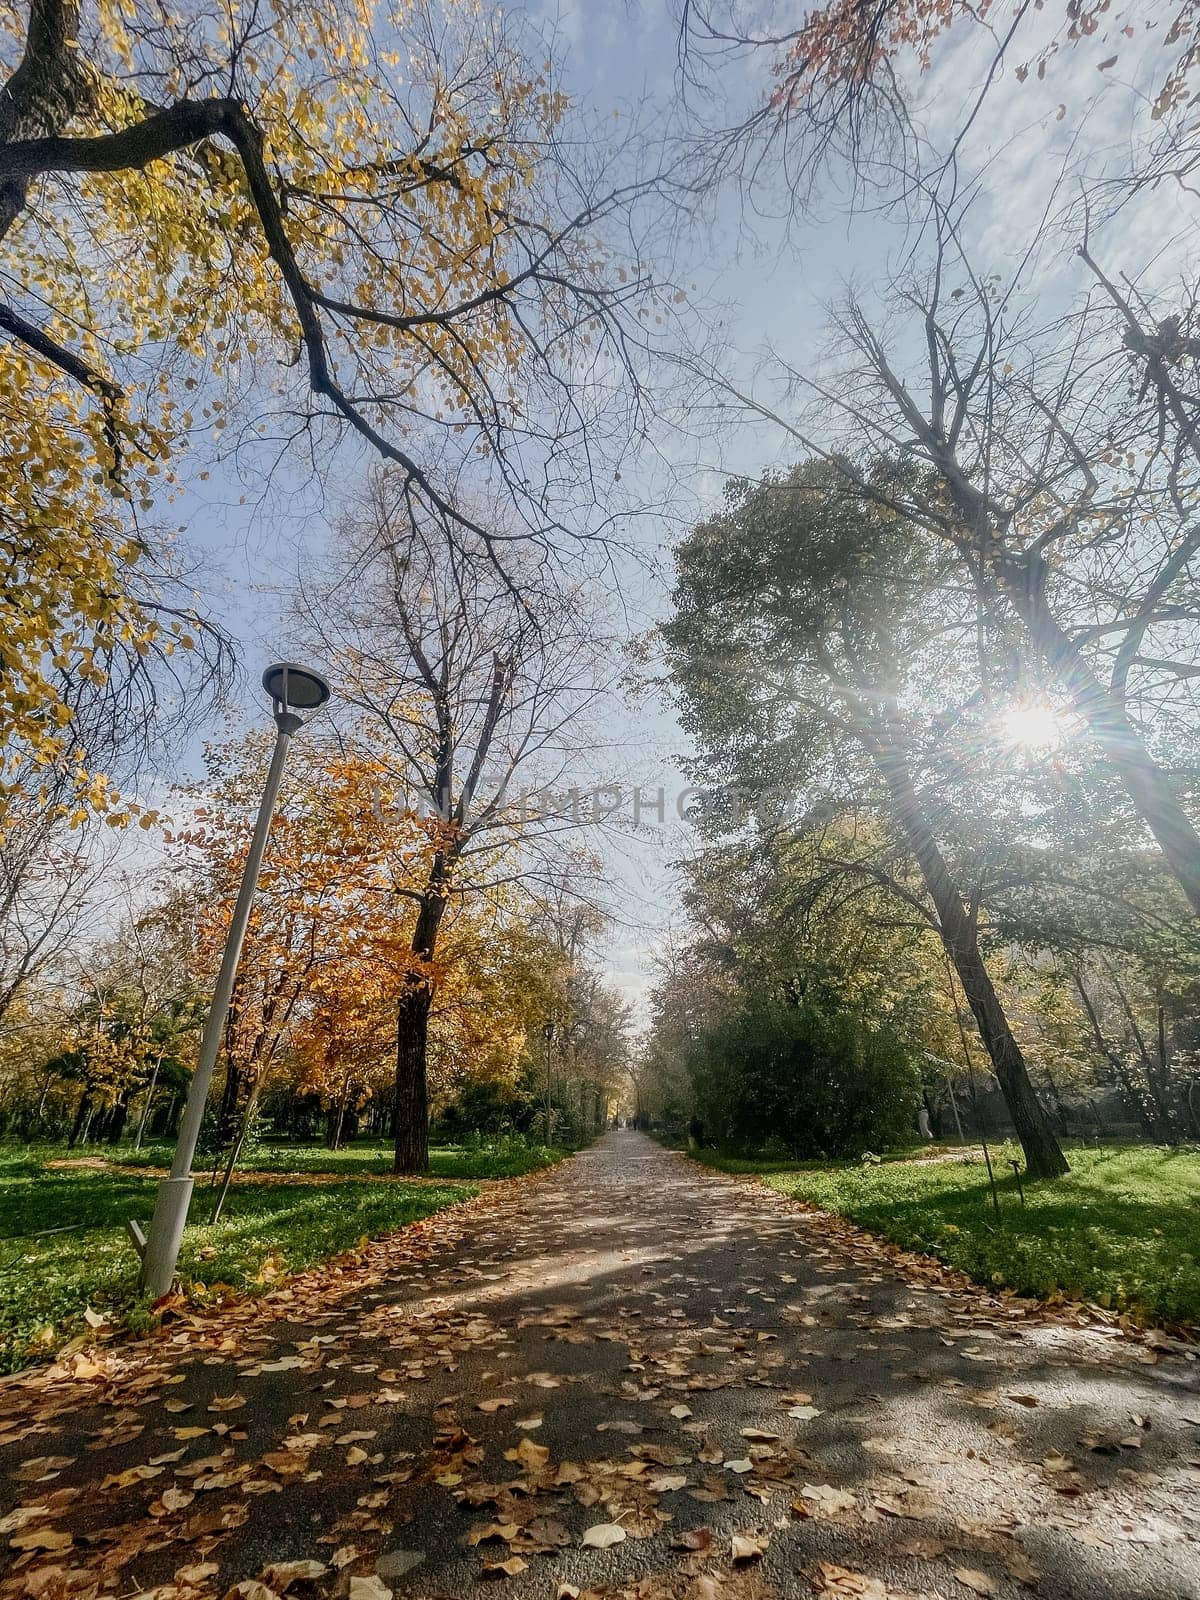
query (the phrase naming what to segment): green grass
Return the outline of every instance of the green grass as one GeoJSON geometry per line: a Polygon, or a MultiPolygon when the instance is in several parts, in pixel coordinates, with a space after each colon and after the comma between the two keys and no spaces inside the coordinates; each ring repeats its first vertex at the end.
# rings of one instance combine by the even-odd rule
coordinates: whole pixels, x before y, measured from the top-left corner
{"type": "Polygon", "coordinates": [[[1059,1293],[1131,1312],[1142,1319],[1171,1322],[1200,1321],[1200,1151],[1126,1147],[1070,1150],[1071,1173],[1059,1181],[1025,1184],[1026,1205],[1022,1207],[1012,1173],[997,1181],[1002,1215],[996,1220],[983,1159],[957,1159],[925,1166],[902,1160],[875,1165],[759,1163],[704,1154],[702,1158],[726,1171],[755,1171],[780,1192],[837,1213],[904,1246],[935,1256],[989,1285],[1006,1285],[1023,1294],[1047,1296],[1059,1293]]]}
{"type": "MultiPolygon", "coordinates": [[[[570,1151],[527,1141],[517,1137],[503,1137],[460,1146],[433,1147],[430,1151],[429,1176],[440,1179],[465,1180],[515,1177],[541,1170],[568,1155],[570,1151]]],[[[245,1152],[239,1166],[244,1171],[301,1174],[324,1173],[363,1177],[386,1176],[392,1172],[392,1148],[384,1141],[374,1140],[354,1143],[334,1152],[322,1146],[264,1143],[245,1152]]],[[[173,1153],[173,1145],[154,1143],[135,1153],[127,1148],[90,1147],[72,1152],[77,1155],[101,1155],[127,1166],[168,1166],[173,1153]]],[[[68,1153],[56,1146],[55,1153],[60,1156],[68,1153]]]]}
{"type": "MultiPolygon", "coordinates": [[[[12,1371],[32,1360],[47,1358],[84,1327],[86,1308],[135,1329],[147,1325],[147,1310],[136,1291],[137,1258],[123,1230],[126,1218],[149,1219],[158,1180],[108,1168],[51,1169],[45,1165],[48,1153],[61,1157],[62,1151],[0,1145],[0,1371],[12,1371]]],[[[262,1293],[278,1281],[356,1245],[363,1236],[377,1237],[477,1193],[470,1185],[362,1181],[327,1184],[234,1184],[222,1219],[215,1227],[196,1223],[188,1228],[179,1262],[182,1279],[198,1286],[228,1285],[242,1293],[262,1293]]],[[[193,1215],[205,1217],[212,1198],[202,1185],[197,1189],[193,1215]]]]}

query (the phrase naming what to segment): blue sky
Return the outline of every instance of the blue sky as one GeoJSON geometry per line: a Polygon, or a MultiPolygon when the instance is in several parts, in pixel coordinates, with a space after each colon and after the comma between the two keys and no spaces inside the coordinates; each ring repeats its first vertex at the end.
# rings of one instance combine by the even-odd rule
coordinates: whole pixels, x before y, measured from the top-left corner
{"type": "MultiPolygon", "coordinates": [[[[1073,154],[1094,174],[1122,168],[1131,138],[1146,123],[1146,88],[1163,76],[1159,34],[1122,39],[1118,69],[1101,69],[1113,46],[1103,34],[1056,56],[1044,81],[1002,73],[959,155],[965,180],[982,184],[967,225],[974,256],[1005,276],[1040,228],[1043,242],[1026,272],[1028,294],[1042,305],[1061,304],[1079,284],[1074,232],[1059,221],[1078,189],[1057,190],[1064,161],[1073,154]],[[1054,196],[1049,228],[1041,220],[1054,196]]],[[[836,172],[817,203],[785,226],[770,216],[771,196],[749,212],[732,188],[675,240],[699,289],[697,297],[725,333],[728,367],[745,385],[763,384],[762,363],[773,357],[814,372],[828,359],[823,334],[827,306],[849,282],[867,299],[904,257],[908,235],[873,209],[850,216],[839,200],[836,172]]],[[[256,717],[258,671],[284,648],[284,598],[295,573],[318,556],[342,499],[357,481],[361,463],[348,454],[319,487],[274,475],[268,489],[224,475],[199,486],[182,509],[192,547],[202,554],[197,586],[240,641],[247,667],[246,719],[256,717]]],[[[547,0],[529,13],[550,39],[562,82],[575,100],[607,115],[614,110],[649,123],[680,116],[676,7],[658,0],[547,0]]],[[[755,473],[794,456],[794,447],[760,426],[704,430],[698,440],[661,431],[645,464],[646,486],[662,487],[661,458],[676,464],[669,487],[672,516],[646,518],[633,530],[644,561],[625,564],[625,603],[633,628],[649,627],[663,611],[669,543],[692,517],[714,506],[727,473],[755,473]]],[[[675,920],[669,861],[687,851],[690,835],[669,801],[666,827],[608,846],[615,928],[606,959],[613,981],[635,1002],[645,993],[653,951],[675,920]]],[[[683,743],[666,704],[651,695],[633,707],[614,701],[603,723],[615,776],[676,796],[685,781],[672,759],[683,743]]],[[[919,126],[935,147],[944,149],[975,95],[992,53],[980,30],[956,31],[935,53],[933,70],[912,82],[919,126]]],[[[1179,270],[1180,197],[1156,192],[1139,199],[1101,238],[1111,266],[1138,269],[1154,258],[1156,275],[1179,270]]],[[[723,70],[717,86],[734,108],[752,103],[765,79],[765,61],[754,58],[723,70]]],[[[1013,61],[1035,52],[1044,12],[1013,61]]],[[[697,110],[718,117],[719,105],[697,101],[697,110]]],[[[185,758],[196,768],[198,745],[185,758]]]]}

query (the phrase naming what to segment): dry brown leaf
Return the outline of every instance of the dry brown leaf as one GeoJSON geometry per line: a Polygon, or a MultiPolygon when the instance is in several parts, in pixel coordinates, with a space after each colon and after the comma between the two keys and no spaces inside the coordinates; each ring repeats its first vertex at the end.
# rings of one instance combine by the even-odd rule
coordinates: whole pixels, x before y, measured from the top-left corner
{"type": "Polygon", "coordinates": [[[351,1576],[349,1583],[349,1600],[393,1600],[393,1591],[376,1573],[362,1576],[351,1576]]]}
{"type": "Polygon", "coordinates": [[[528,1437],[523,1437],[516,1448],[505,1452],[505,1459],[521,1463],[525,1467],[534,1470],[540,1470],[548,1464],[550,1457],[549,1449],[536,1443],[528,1437]]]}
{"type": "Polygon", "coordinates": [[[731,1539],[731,1558],[735,1564],[757,1561],[762,1557],[769,1544],[769,1535],[735,1535],[731,1539]]]}
{"type": "Polygon", "coordinates": [[[617,1523],[605,1523],[595,1525],[586,1530],[581,1539],[582,1546],[600,1549],[607,1549],[626,1540],[626,1529],[617,1523]]]}
{"type": "Polygon", "coordinates": [[[809,1515],[815,1510],[824,1515],[836,1516],[855,1509],[857,1503],[854,1495],[827,1484],[806,1484],[801,1489],[800,1498],[793,1503],[793,1509],[801,1515],[809,1515]]]}
{"type": "Polygon", "coordinates": [[[73,1535],[66,1531],[51,1529],[40,1529],[16,1534],[8,1541],[13,1548],[23,1551],[58,1551],[66,1549],[73,1544],[73,1535]]]}
{"type": "Polygon", "coordinates": [[[858,1570],[846,1568],[835,1563],[822,1561],[805,1571],[817,1592],[831,1596],[836,1600],[890,1600],[883,1582],[858,1570]]]}
{"type": "Polygon", "coordinates": [[[519,1556],[512,1556],[502,1561],[482,1563],[482,1572],[485,1577],[493,1578],[504,1577],[514,1577],[526,1570],[528,1564],[519,1556]]]}
{"type": "Polygon", "coordinates": [[[323,1577],[329,1569],[326,1563],[310,1559],[299,1559],[290,1561],[274,1563],[263,1570],[261,1577],[268,1586],[282,1594],[292,1583],[303,1580],[310,1581],[323,1577]]]}
{"type": "Polygon", "coordinates": [[[985,1596],[990,1596],[999,1592],[999,1585],[997,1581],[982,1571],[957,1566],[954,1570],[955,1579],[974,1593],[985,1596]]]}

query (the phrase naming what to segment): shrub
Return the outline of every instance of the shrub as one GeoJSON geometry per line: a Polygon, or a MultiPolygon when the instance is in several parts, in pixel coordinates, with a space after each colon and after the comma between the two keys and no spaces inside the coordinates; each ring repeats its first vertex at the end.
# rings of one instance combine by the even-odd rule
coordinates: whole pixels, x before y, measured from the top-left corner
{"type": "Polygon", "coordinates": [[[759,1002],[720,1023],[700,1042],[691,1068],[696,1111],[706,1138],[725,1148],[760,1149],[769,1142],[800,1158],[856,1157],[896,1142],[911,1130],[919,1093],[920,1071],[912,1052],[886,1027],[872,1026],[852,1011],[759,1002]]]}

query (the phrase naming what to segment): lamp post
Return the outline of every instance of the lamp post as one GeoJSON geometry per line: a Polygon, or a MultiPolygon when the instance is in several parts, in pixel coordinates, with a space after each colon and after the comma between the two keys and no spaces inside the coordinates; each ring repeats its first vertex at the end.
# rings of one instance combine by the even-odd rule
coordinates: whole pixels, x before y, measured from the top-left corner
{"type": "Polygon", "coordinates": [[[140,1288],[157,1299],[171,1289],[193,1187],[192,1164],[231,999],[237,969],[291,737],[303,726],[302,712],[315,712],[330,699],[330,686],[320,674],[292,663],[275,663],[263,673],[262,684],[271,698],[277,736],[202,1038],[196,1067],[189,1089],[169,1176],[160,1184],[148,1235],[133,1221],[128,1229],[142,1257],[140,1288]]]}

